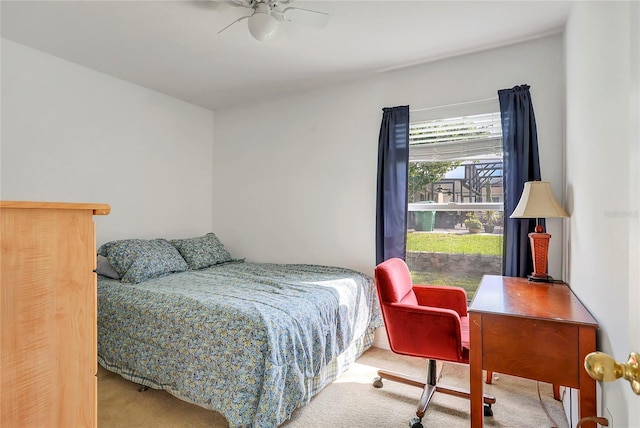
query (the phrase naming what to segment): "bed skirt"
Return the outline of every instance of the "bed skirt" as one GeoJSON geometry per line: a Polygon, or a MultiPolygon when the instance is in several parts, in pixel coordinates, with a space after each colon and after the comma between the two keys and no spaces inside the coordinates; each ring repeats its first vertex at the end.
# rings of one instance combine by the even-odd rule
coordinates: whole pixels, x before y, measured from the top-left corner
{"type": "MultiPolygon", "coordinates": [[[[317,394],[325,387],[334,381],[343,373],[367,350],[372,346],[374,340],[375,332],[378,326],[371,325],[362,336],[354,340],[350,346],[321,369],[319,374],[312,378],[307,379],[306,384],[306,403],[302,403],[298,408],[302,407],[310,402],[313,396],[317,394]]],[[[168,385],[164,385],[153,380],[140,375],[132,371],[123,369],[109,362],[99,354],[98,357],[98,363],[104,368],[109,371],[117,374],[129,381],[154,389],[164,390],[179,399],[222,414],[221,409],[217,409],[206,403],[196,402],[182,397],[168,385]]]]}

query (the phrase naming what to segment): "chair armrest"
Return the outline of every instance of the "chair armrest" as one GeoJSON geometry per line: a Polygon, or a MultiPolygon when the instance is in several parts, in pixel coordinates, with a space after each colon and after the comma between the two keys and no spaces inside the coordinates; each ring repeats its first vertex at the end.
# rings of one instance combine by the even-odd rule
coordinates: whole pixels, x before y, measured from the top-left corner
{"type": "Polygon", "coordinates": [[[393,323],[385,323],[390,344],[393,351],[404,354],[436,359],[445,361],[464,362],[463,357],[462,335],[460,318],[454,310],[439,308],[422,307],[398,303],[383,306],[385,318],[394,319],[393,323]]]}
{"type": "Polygon", "coordinates": [[[462,287],[448,286],[426,285],[414,285],[413,290],[420,306],[428,306],[451,309],[455,310],[460,317],[467,316],[467,297],[466,292],[462,287]]]}

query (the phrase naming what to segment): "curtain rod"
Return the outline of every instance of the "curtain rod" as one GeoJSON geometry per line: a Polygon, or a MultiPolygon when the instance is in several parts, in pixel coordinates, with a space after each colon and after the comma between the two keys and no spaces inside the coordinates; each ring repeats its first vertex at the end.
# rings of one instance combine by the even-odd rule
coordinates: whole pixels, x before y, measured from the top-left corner
{"type": "Polygon", "coordinates": [[[482,99],[463,102],[439,106],[429,107],[417,109],[410,109],[410,112],[417,112],[430,110],[437,109],[452,107],[465,105],[478,103],[496,100],[499,98],[496,96],[494,97],[493,97],[482,99]]]}

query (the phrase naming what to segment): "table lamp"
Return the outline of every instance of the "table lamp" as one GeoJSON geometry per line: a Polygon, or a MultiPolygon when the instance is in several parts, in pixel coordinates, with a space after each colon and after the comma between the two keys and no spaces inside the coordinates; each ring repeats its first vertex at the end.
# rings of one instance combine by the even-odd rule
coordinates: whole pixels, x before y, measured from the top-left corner
{"type": "Polygon", "coordinates": [[[551,235],[545,232],[544,228],[540,223],[540,218],[555,218],[568,217],[567,213],[557,201],[554,195],[549,182],[543,181],[530,181],[524,183],[524,188],[520,199],[510,218],[535,218],[537,224],[534,232],[528,234],[532,252],[534,271],[528,277],[530,281],[547,282],[553,282],[553,278],[547,274],[547,262],[549,243],[551,235]]]}

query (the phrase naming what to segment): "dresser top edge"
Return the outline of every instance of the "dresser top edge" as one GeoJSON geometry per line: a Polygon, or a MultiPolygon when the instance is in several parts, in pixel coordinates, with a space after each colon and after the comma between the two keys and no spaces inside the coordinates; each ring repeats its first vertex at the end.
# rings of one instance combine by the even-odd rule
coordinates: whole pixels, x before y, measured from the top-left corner
{"type": "Polygon", "coordinates": [[[90,203],[60,202],[44,202],[22,201],[0,201],[0,208],[27,209],[58,209],[81,210],[92,210],[93,215],[108,215],[110,212],[110,204],[90,203]]]}

